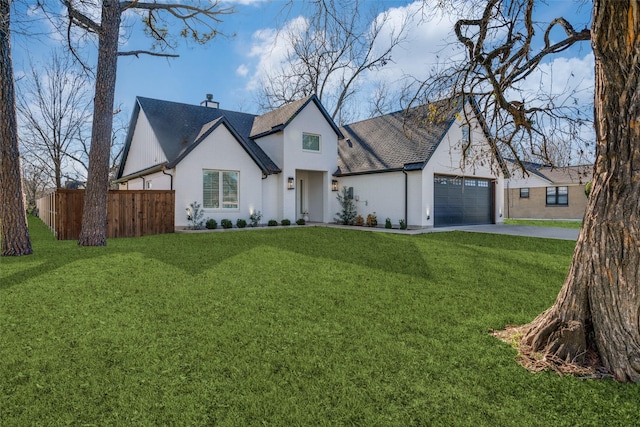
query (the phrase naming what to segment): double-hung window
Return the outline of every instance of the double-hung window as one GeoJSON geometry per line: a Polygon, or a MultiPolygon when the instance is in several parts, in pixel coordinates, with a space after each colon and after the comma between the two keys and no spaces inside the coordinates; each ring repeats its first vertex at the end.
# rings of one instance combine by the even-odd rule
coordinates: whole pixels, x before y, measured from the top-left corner
{"type": "Polygon", "coordinates": [[[559,205],[564,206],[568,205],[568,187],[564,186],[557,187],[546,187],[546,205],[559,205]]]}
{"type": "Polygon", "coordinates": [[[306,151],[311,151],[320,152],[320,135],[311,134],[303,133],[302,138],[302,149],[306,151]]]}
{"type": "Polygon", "coordinates": [[[520,188],[520,198],[529,198],[529,188],[520,188]]]}
{"type": "Polygon", "coordinates": [[[238,185],[239,179],[239,172],[235,171],[209,170],[203,170],[203,208],[218,209],[238,209],[239,205],[239,189],[238,185]]]}

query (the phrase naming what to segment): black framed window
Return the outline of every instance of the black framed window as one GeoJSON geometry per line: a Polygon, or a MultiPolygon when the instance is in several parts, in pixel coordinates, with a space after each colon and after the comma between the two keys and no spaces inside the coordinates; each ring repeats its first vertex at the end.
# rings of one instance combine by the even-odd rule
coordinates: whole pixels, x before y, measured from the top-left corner
{"type": "Polygon", "coordinates": [[[521,188],[520,191],[520,198],[529,198],[529,188],[521,188]]]}
{"type": "Polygon", "coordinates": [[[557,205],[564,206],[568,205],[568,187],[564,186],[557,187],[546,187],[546,205],[557,205]]]}

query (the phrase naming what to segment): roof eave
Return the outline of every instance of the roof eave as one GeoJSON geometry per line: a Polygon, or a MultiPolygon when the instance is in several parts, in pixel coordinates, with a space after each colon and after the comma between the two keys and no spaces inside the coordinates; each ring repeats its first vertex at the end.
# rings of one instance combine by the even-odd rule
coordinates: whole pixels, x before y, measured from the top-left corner
{"type": "Polygon", "coordinates": [[[119,178],[113,181],[114,183],[118,184],[122,183],[151,174],[157,172],[167,169],[172,169],[169,167],[167,162],[163,162],[163,163],[155,165],[125,176],[119,178]]]}

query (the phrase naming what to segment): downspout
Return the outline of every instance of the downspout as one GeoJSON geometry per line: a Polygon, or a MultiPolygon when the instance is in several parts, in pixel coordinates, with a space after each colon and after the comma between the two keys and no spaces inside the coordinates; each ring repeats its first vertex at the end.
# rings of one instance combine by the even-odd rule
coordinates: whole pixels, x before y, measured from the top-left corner
{"type": "Polygon", "coordinates": [[[162,169],[162,173],[165,175],[170,176],[170,190],[173,190],[173,174],[169,173],[166,172],[166,169],[162,169]]]}
{"type": "Polygon", "coordinates": [[[146,184],[144,175],[142,176],[141,177],[143,185],[143,190],[146,190],[146,184]]]}
{"type": "Polygon", "coordinates": [[[405,195],[404,218],[406,226],[408,227],[408,175],[406,169],[406,167],[403,167],[402,171],[405,176],[405,187],[404,191],[405,195]]]}
{"type": "Polygon", "coordinates": [[[510,183],[508,179],[507,181],[507,211],[506,216],[507,218],[511,218],[510,215],[510,183]]]}

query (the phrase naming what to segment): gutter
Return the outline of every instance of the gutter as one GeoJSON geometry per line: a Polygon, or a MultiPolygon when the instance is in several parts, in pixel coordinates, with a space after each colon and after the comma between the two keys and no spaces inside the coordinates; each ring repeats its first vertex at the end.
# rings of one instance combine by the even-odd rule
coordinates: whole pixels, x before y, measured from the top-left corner
{"type": "Polygon", "coordinates": [[[126,182],[130,180],[138,178],[148,174],[158,172],[166,169],[167,163],[163,163],[137,172],[118,179],[113,181],[114,183],[118,184],[126,182]]]}

